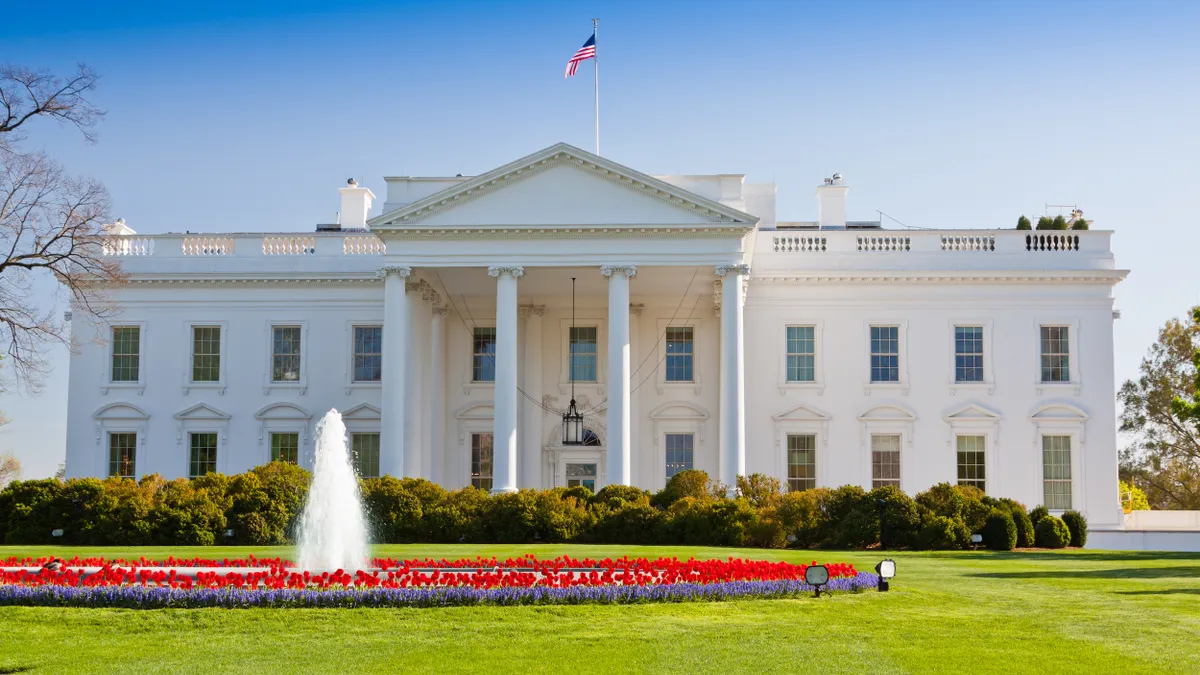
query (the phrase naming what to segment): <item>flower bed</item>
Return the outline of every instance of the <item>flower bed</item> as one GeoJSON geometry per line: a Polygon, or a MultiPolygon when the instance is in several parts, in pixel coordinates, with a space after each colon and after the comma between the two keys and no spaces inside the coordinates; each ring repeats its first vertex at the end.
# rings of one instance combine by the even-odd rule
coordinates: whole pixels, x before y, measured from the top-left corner
{"type": "MultiPolygon", "coordinates": [[[[515,559],[412,560],[374,559],[369,570],[323,572],[318,574],[291,569],[289,561],[274,559],[136,561],[93,559],[59,561],[58,569],[43,567],[53,559],[11,559],[3,562],[0,574],[0,605],[104,606],[142,608],[183,607],[377,607],[419,606],[671,602],[795,596],[815,590],[803,582],[806,565],[741,559],[697,560],[627,558],[597,560],[562,557],[544,561],[529,556],[515,559]]],[[[862,590],[876,585],[876,575],[858,572],[848,563],[828,563],[830,581],[827,590],[862,590]]]]}

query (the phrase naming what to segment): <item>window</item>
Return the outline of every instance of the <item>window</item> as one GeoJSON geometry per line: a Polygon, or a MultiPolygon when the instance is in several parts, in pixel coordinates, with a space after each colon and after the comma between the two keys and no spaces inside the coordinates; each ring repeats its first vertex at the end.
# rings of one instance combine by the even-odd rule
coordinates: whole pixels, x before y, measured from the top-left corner
{"type": "Polygon", "coordinates": [[[273,326],[273,346],[272,381],[279,382],[300,382],[301,370],[301,326],[273,326]]]}
{"type": "Polygon", "coordinates": [[[787,436],[788,486],[789,491],[798,491],[816,488],[816,475],[815,468],[816,450],[815,435],[807,434],[790,434],[787,436]]]}
{"type": "Polygon", "coordinates": [[[899,382],[899,326],[870,326],[871,358],[871,382],[899,382]]]}
{"type": "Polygon", "coordinates": [[[490,491],[493,485],[493,433],[472,433],[471,438],[471,485],[481,490],[490,491]]]}
{"type": "Polygon", "coordinates": [[[472,380],[476,382],[495,382],[496,327],[475,327],[473,335],[473,353],[472,380]]]}
{"type": "Polygon", "coordinates": [[[975,435],[957,436],[957,469],[958,485],[968,485],[986,492],[985,483],[985,453],[986,437],[975,435]]]}
{"type": "Polygon", "coordinates": [[[694,337],[692,327],[667,327],[666,332],[665,382],[693,382],[694,337]]]}
{"type": "Polygon", "coordinates": [[[1070,382],[1069,351],[1069,326],[1041,326],[1041,380],[1046,383],[1059,382],[1070,382]]]}
{"type": "Polygon", "coordinates": [[[955,381],[959,383],[984,382],[983,350],[983,326],[955,326],[955,381]]]}
{"type": "Polygon", "coordinates": [[[788,326],[786,330],[787,368],[787,381],[791,383],[808,382],[815,382],[815,328],[811,326],[788,326]]]}
{"type": "Polygon", "coordinates": [[[901,437],[897,435],[872,435],[871,439],[872,453],[872,488],[876,488],[890,485],[900,488],[900,451],[901,437]]]}
{"type": "Polygon", "coordinates": [[[351,449],[355,468],[359,476],[365,478],[379,477],[380,473],[379,467],[380,459],[380,433],[351,433],[351,449]]]}
{"type": "Polygon", "coordinates": [[[216,466],[218,434],[209,432],[207,433],[191,433],[189,438],[190,446],[189,478],[201,477],[211,472],[216,472],[216,466]]]}
{"type": "Polygon", "coordinates": [[[108,476],[136,479],[135,457],[137,437],[137,433],[109,433],[109,467],[108,476]]]}
{"type": "Polygon", "coordinates": [[[138,382],[140,369],[140,326],[117,326],[112,328],[112,355],[111,382],[138,382]]]}
{"type": "Polygon", "coordinates": [[[595,463],[577,464],[568,463],[565,468],[567,483],[567,487],[573,487],[580,486],[585,487],[594,493],[597,473],[597,467],[595,463]]]}
{"type": "Polygon", "coordinates": [[[354,326],[353,364],[353,382],[381,382],[382,362],[382,326],[354,326]]]}
{"type": "Polygon", "coordinates": [[[1050,510],[1066,510],[1072,508],[1071,463],[1071,436],[1057,435],[1055,436],[1043,436],[1043,462],[1044,506],[1050,510]]]}
{"type": "Polygon", "coordinates": [[[673,476],[681,471],[694,469],[694,434],[669,433],[665,435],[666,457],[666,476],[668,480],[673,476]]]}
{"type": "Polygon", "coordinates": [[[270,434],[271,448],[271,461],[280,461],[294,464],[298,464],[299,444],[299,432],[273,432],[270,434]]]}
{"type": "Polygon", "coordinates": [[[597,382],[597,327],[571,327],[569,334],[569,353],[570,357],[569,370],[570,381],[577,382],[597,382]]]}
{"type": "Polygon", "coordinates": [[[220,382],[221,326],[192,326],[192,382],[220,382]]]}

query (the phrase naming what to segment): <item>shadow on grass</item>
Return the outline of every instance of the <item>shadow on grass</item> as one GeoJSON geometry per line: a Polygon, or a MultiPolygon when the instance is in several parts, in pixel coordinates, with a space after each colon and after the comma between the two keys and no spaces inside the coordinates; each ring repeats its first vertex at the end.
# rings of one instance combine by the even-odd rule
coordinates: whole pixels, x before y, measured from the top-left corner
{"type": "Polygon", "coordinates": [[[0,666],[0,675],[4,675],[27,672],[33,670],[34,666],[0,666]]]}
{"type": "Polygon", "coordinates": [[[1169,588],[1171,589],[1153,590],[1123,591],[1116,591],[1117,594],[1128,595],[1159,595],[1182,594],[1200,595],[1200,588],[1169,588]]]}
{"type": "Polygon", "coordinates": [[[977,554],[980,561],[989,560],[1035,561],[1040,560],[1105,562],[1152,561],[1169,560],[1192,561],[1200,565],[1200,553],[1192,552],[1128,551],[1102,551],[1071,549],[1065,549],[1058,551],[1043,550],[1039,551],[1021,551],[1003,552],[981,551],[967,552],[929,552],[925,557],[936,559],[942,558],[946,559],[965,560],[977,554]]]}
{"type": "Polygon", "coordinates": [[[1168,567],[1138,567],[1095,570],[1055,569],[1031,571],[978,573],[963,575],[969,577],[999,579],[1037,579],[1041,578],[1063,580],[1072,578],[1089,579],[1143,579],[1166,578],[1200,578],[1200,566],[1172,566],[1168,567]]]}

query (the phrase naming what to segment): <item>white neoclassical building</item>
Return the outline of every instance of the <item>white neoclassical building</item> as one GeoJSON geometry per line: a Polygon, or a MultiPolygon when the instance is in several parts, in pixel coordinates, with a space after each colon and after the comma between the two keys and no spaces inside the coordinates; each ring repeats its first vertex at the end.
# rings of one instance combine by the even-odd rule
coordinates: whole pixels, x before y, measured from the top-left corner
{"type": "Polygon", "coordinates": [[[657,490],[679,469],[700,468],[725,482],[755,471],[779,477],[790,487],[895,484],[911,494],[943,481],[971,483],[994,495],[1087,512],[1094,527],[1118,527],[1111,287],[1122,279],[1104,231],[882,230],[878,223],[846,221],[847,185],[837,176],[817,187],[817,222],[777,221],[774,184],[747,184],[740,174],[651,176],[561,143],[478,176],[437,178],[389,177],[381,210],[369,189],[352,184],[341,188],[340,223],[293,234],[229,233],[139,235],[119,222],[105,251],[120,257],[132,280],[116,293],[124,314],[91,342],[92,326],[76,318],[73,328],[83,347],[71,358],[67,471],[70,476],[233,474],[274,459],[312,463],[315,423],[332,407],[343,413],[360,473],[423,476],[451,488],[473,485],[491,490],[624,483],[657,490]],[[564,444],[562,417],[573,394],[583,418],[584,444],[564,444]]]}

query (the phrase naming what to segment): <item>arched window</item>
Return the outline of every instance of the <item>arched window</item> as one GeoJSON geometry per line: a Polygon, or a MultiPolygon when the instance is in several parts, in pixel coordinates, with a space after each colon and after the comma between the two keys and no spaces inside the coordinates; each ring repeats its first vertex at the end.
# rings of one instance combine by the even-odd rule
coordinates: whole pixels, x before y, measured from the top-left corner
{"type": "Polygon", "coordinates": [[[584,428],[582,436],[582,445],[587,446],[598,447],[602,445],[598,436],[590,429],[584,428]]]}

